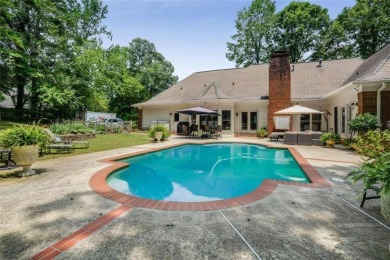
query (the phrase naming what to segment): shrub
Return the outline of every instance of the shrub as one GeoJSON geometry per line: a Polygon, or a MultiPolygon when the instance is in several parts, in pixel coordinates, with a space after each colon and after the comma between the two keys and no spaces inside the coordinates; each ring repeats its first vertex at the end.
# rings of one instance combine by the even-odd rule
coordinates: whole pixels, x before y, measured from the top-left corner
{"type": "Polygon", "coordinates": [[[348,123],[349,127],[349,128],[352,132],[353,133],[358,132],[359,134],[363,134],[371,130],[374,130],[380,127],[380,123],[379,118],[369,113],[366,113],[362,115],[359,115],[348,123]]]}
{"type": "Polygon", "coordinates": [[[334,142],[338,142],[340,139],[340,135],[336,133],[335,133],[332,131],[324,133],[320,136],[320,140],[325,143],[328,141],[333,140],[334,142]]]}
{"type": "Polygon", "coordinates": [[[377,157],[384,153],[390,152],[390,131],[388,130],[381,131],[377,130],[373,131],[368,131],[366,134],[355,137],[355,141],[349,145],[354,149],[360,154],[373,158],[373,157],[377,157]]]}
{"type": "Polygon", "coordinates": [[[50,126],[50,130],[54,133],[58,135],[70,134],[85,133],[90,133],[94,132],[94,129],[87,127],[84,123],[80,122],[74,122],[72,123],[57,123],[53,124],[50,126]]]}
{"type": "Polygon", "coordinates": [[[380,184],[379,192],[383,192],[383,194],[390,192],[390,152],[382,154],[375,159],[368,159],[356,170],[350,172],[347,177],[352,179],[354,183],[362,179],[364,187],[364,191],[365,191],[375,184],[380,184]]]}
{"type": "Polygon", "coordinates": [[[43,147],[48,143],[49,137],[43,129],[35,125],[15,124],[12,128],[8,128],[0,133],[0,145],[4,148],[9,148],[13,146],[40,145],[38,146],[43,147]]]}
{"type": "Polygon", "coordinates": [[[149,134],[148,132],[149,137],[155,139],[156,141],[155,134],[155,133],[161,131],[163,133],[162,136],[162,140],[167,140],[169,138],[170,134],[170,133],[169,129],[168,129],[162,125],[155,125],[149,129],[149,134]]]}
{"type": "Polygon", "coordinates": [[[267,131],[263,128],[262,128],[257,131],[257,135],[260,137],[265,137],[267,135],[267,131]]]}

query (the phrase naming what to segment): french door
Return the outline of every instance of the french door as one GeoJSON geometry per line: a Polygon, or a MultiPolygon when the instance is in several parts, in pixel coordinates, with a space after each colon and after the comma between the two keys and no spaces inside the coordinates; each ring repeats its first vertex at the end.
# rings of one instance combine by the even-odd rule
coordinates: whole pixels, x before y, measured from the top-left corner
{"type": "Polygon", "coordinates": [[[257,129],[257,112],[250,112],[244,111],[246,112],[241,112],[241,131],[244,132],[255,132],[257,129]]]}

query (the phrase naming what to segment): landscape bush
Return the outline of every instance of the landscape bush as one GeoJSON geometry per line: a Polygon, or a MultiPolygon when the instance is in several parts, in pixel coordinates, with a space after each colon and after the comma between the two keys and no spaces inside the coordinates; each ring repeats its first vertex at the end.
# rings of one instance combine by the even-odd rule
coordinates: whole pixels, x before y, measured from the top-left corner
{"type": "Polygon", "coordinates": [[[381,130],[375,130],[373,131],[368,131],[367,133],[358,136],[354,138],[354,141],[349,144],[352,148],[356,150],[360,154],[372,158],[378,157],[384,153],[390,152],[390,130],[379,131],[381,130]]]}
{"type": "Polygon", "coordinates": [[[50,130],[54,133],[58,135],[71,134],[75,134],[79,133],[82,134],[89,133],[93,133],[95,130],[86,126],[84,123],[80,122],[71,122],[69,123],[57,123],[53,124],[50,126],[50,130]]]}
{"type": "Polygon", "coordinates": [[[167,140],[169,138],[170,134],[170,133],[169,129],[168,129],[162,125],[156,125],[150,128],[148,133],[149,137],[156,140],[155,135],[155,133],[161,131],[163,133],[162,136],[162,140],[167,140]]]}

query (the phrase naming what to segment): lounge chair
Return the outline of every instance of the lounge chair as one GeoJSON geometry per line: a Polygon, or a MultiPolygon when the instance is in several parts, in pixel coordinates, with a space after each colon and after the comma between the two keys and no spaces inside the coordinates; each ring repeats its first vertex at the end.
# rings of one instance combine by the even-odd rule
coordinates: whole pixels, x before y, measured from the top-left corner
{"type": "Polygon", "coordinates": [[[52,144],[49,146],[52,146],[54,149],[55,147],[56,146],[61,148],[61,146],[66,145],[72,145],[73,147],[73,149],[78,148],[89,148],[89,142],[87,141],[73,141],[61,140],[61,138],[54,135],[54,134],[50,129],[46,128],[44,128],[45,132],[51,137],[52,144]]]}
{"type": "Polygon", "coordinates": [[[270,139],[270,141],[274,141],[277,142],[281,140],[284,140],[285,134],[284,132],[272,132],[269,137],[270,139]]]}
{"type": "Polygon", "coordinates": [[[1,147],[0,148],[0,163],[5,165],[0,165],[0,169],[10,169],[16,167],[16,165],[14,161],[13,161],[11,149],[5,149],[1,147]]]}

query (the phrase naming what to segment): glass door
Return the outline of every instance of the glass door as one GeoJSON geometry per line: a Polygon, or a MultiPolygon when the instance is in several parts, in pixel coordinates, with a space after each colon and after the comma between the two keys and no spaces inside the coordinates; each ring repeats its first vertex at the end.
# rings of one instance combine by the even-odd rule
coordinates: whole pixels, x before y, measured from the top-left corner
{"type": "Polygon", "coordinates": [[[241,115],[241,130],[246,131],[248,130],[248,112],[242,112],[241,115]]]}
{"type": "Polygon", "coordinates": [[[244,132],[252,132],[257,130],[257,112],[241,112],[241,131],[244,132]]]}

